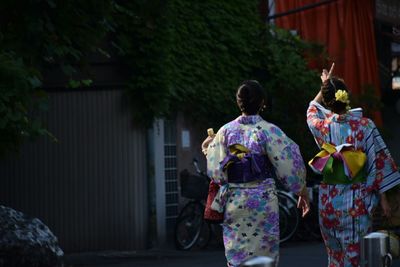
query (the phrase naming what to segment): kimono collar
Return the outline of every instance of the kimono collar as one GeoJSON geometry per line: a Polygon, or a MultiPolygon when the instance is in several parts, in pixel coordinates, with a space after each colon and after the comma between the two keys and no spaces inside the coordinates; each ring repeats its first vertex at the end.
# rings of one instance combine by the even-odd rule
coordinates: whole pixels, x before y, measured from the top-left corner
{"type": "Polygon", "coordinates": [[[238,123],[243,124],[255,124],[263,120],[261,116],[259,115],[240,115],[236,120],[238,123]]]}
{"type": "Polygon", "coordinates": [[[339,122],[347,122],[356,118],[362,118],[363,116],[363,112],[362,108],[355,108],[350,110],[344,114],[333,114],[332,119],[332,121],[339,122]]]}

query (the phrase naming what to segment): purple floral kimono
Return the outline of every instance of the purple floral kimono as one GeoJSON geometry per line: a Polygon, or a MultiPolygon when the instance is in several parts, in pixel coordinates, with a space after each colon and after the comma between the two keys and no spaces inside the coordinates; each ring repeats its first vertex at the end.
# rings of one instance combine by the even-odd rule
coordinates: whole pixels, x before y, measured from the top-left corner
{"type": "Polygon", "coordinates": [[[216,210],[224,212],[223,233],[225,250],[228,266],[238,266],[245,260],[253,256],[265,256],[274,257],[278,262],[279,248],[279,221],[278,202],[274,180],[270,177],[264,177],[258,180],[242,183],[229,183],[227,174],[220,165],[229,153],[228,148],[232,145],[239,144],[244,146],[254,153],[267,156],[272,166],[270,167],[275,173],[279,180],[290,190],[295,193],[299,192],[305,184],[305,167],[298,146],[276,126],[264,120],[258,114],[249,116],[241,116],[225,125],[218,132],[214,140],[209,146],[207,155],[208,173],[216,183],[221,185],[218,196],[211,207],[216,210]]]}

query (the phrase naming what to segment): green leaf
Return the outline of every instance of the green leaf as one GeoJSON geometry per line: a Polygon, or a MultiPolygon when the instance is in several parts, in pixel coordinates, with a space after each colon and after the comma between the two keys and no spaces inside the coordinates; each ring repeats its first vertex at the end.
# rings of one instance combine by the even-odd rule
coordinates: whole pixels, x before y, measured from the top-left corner
{"type": "Polygon", "coordinates": [[[90,79],[83,79],[85,80],[81,80],[82,85],[85,86],[89,86],[94,82],[90,79]]]}
{"type": "Polygon", "coordinates": [[[76,69],[70,65],[61,65],[61,68],[64,74],[68,75],[66,76],[72,76],[75,72],[76,74],[76,69]]]}
{"type": "Polygon", "coordinates": [[[68,87],[74,89],[81,87],[81,81],[70,79],[68,83],[68,87]]]}
{"type": "Polygon", "coordinates": [[[47,4],[52,8],[56,8],[56,5],[54,1],[52,0],[46,0],[47,4]]]}
{"type": "Polygon", "coordinates": [[[97,51],[104,56],[108,58],[111,58],[110,54],[101,48],[98,48],[97,51]]]}
{"type": "Polygon", "coordinates": [[[37,78],[39,77],[33,76],[31,77],[28,78],[28,79],[30,83],[32,88],[38,88],[42,86],[42,82],[37,78]]]}

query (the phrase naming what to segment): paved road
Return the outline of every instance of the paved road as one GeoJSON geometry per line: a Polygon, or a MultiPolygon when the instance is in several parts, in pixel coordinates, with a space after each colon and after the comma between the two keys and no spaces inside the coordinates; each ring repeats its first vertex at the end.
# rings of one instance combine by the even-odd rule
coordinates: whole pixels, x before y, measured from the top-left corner
{"type": "MultiPolygon", "coordinates": [[[[93,267],[91,266],[102,267],[129,267],[133,266],[148,267],[182,267],[186,266],[195,267],[221,267],[226,266],[226,262],[224,256],[223,248],[215,246],[205,250],[191,251],[187,252],[174,250],[169,248],[163,249],[155,249],[146,251],[126,252],[106,252],[93,254],[89,253],[88,254],[70,255],[66,258],[66,266],[93,267]]],[[[318,242],[298,242],[285,245],[281,249],[280,267],[300,266],[317,267],[326,266],[325,251],[322,244],[318,242]]]]}
{"type": "MultiPolygon", "coordinates": [[[[170,248],[162,249],[154,249],[145,251],[123,252],[106,252],[94,254],[89,254],[70,255],[66,257],[66,267],[94,267],[164,267],[225,267],[226,263],[222,247],[212,247],[205,250],[192,251],[186,252],[178,251],[170,248]]],[[[327,266],[326,253],[323,244],[319,242],[294,242],[285,244],[281,248],[281,254],[279,267],[323,267],[327,266]]],[[[400,267],[400,261],[396,260],[395,264],[391,267],[400,267]]]]}

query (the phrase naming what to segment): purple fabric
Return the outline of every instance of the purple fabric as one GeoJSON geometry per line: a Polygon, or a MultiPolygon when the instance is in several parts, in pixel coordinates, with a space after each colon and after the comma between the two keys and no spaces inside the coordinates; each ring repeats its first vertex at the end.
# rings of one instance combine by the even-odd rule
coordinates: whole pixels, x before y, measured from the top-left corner
{"type": "Polygon", "coordinates": [[[317,170],[321,173],[322,172],[330,157],[330,155],[328,155],[324,157],[318,157],[314,158],[311,164],[313,168],[317,170]]]}
{"type": "Polygon", "coordinates": [[[262,155],[254,153],[248,153],[240,160],[236,155],[230,154],[224,158],[224,159],[220,164],[221,168],[225,169],[228,163],[231,162],[227,169],[228,182],[233,183],[242,183],[251,182],[257,180],[263,180],[267,178],[272,177],[271,167],[272,167],[266,155],[262,155]]]}

